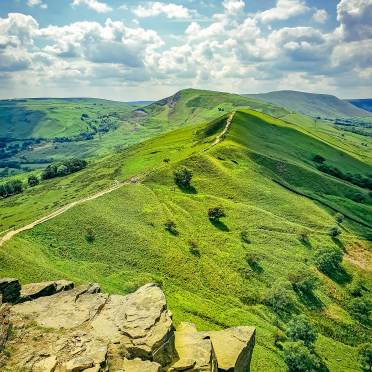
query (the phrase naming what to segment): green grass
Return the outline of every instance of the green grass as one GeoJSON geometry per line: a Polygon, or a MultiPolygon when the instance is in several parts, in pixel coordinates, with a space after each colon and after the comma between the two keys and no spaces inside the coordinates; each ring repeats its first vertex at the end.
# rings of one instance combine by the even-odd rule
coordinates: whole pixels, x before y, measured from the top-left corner
{"type": "Polygon", "coordinates": [[[20,225],[68,201],[86,195],[114,180],[124,180],[138,174],[146,175],[144,183],[125,186],[100,198],[75,207],[60,216],[15,237],[0,249],[0,276],[17,276],[24,282],[61,278],[67,278],[77,282],[98,281],[107,292],[128,293],[150,280],[162,284],[176,323],[192,320],[201,330],[241,325],[257,326],[257,342],[252,363],[252,371],[276,371],[285,369],[282,350],[273,345],[273,333],[278,325],[284,329],[289,317],[278,316],[263,304],[263,299],[273,283],[287,282],[289,273],[303,267],[313,271],[321,281],[312,298],[301,298],[292,290],[295,307],[293,313],[305,313],[320,332],[316,345],[316,351],[331,371],[359,371],[356,355],[356,346],[372,336],[369,329],[352,318],[348,309],[350,298],[348,287],[350,280],[360,277],[371,291],[371,274],[363,264],[371,258],[370,246],[364,238],[370,234],[371,199],[363,189],[319,172],[311,160],[316,153],[324,156],[330,164],[346,171],[368,174],[370,166],[352,151],[337,147],[327,140],[329,135],[299,122],[295,125],[252,110],[241,110],[236,113],[229,132],[221,143],[208,150],[211,143],[223,126],[223,121],[216,120],[208,124],[189,126],[154,138],[90,164],[87,169],[62,179],[50,180],[20,195],[1,201],[1,230],[13,224],[20,225]],[[344,276],[330,278],[318,272],[312,263],[316,248],[337,246],[345,250],[344,276]],[[174,185],[173,172],[183,164],[194,172],[192,184],[196,191],[184,192],[174,185]],[[327,231],[336,224],[334,216],[337,209],[347,216],[341,227],[343,231],[340,240],[332,240],[327,231]],[[227,216],[221,224],[213,225],[207,218],[208,207],[223,206],[227,216]],[[350,202],[349,193],[357,191],[366,194],[366,203],[350,202]],[[169,218],[176,223],[179,235],[175,236],[166,231],[163,225],[169,218]],[[246,261],[247,254],[256,256],[261,270],[253,270],[246,261]],[[305,230],[309,235],[309,244],[300,243],[299,236],[305,230]],[[95,238],[91,244],[84,238],[88,228],[93,231],[95,238]],[[196,244],[201,257],[190,252],[190,239],[196,244]],[[241,242],[241,231],[247,231],[251,244],[241,242]]]}

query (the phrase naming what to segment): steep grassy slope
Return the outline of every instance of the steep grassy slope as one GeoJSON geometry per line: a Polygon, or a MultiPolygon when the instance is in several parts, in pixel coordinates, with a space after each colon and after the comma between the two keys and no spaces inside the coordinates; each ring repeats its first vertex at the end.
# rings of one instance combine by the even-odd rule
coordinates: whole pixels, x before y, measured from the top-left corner
{"type": "MultiPolygon", "coordinates": [[[[350,311],[351,296],[348,289],[359,277],[363,280],[365,288],[371,290],[371,254],[368,242],[362,238],[371,234],[371,198],[365,190],[318,171],[312,159],[315,154],[323,156],[327,163],[345,170],[363,174],[370,173],[370,167],[359,158],[324,141],[317,133],[250,110],[237,111],[224,141],[211,148],[215,136],[222,131],[226,121],[226,116],[211,123],[180,129],[137,145],[104,160],[90,165],[86,170],[63,179],[49,181],[19,196],[1,202],[7,216],[6,222],[28,220],[36,203],[40,215],[43,203],[50,210],[58,200],[55,193],[63,191],[66,199],[85,194],[94,187],[138,175],[145,176],[142,183],[125,186],[100,198],[75,207],[64,214],[15,237],[0,248],[0,276],[17,276],[26,281],[63,277],[81,281],[99,281],[107,291],[127,293],[146,281],[157,281],[163,286],[176,321],[187,320],[195,322],[199,328],[215,328],[245,324],[257,326],[257,343],[252,364],[252,371],[277,371],[285,369],[282,349],[273,345],[273,335],[278,328],[285,329],[290,315],[277,314],[264,305],[264,299],[273,286],[280,285],[292,293],[294,307],[292,314],[305,313],[320,332],[316,345],[316,352],[330,371],[357,371],[356,346],[372,336],[367,324],[354,320],[350,311]],[[327,276],[314,269],[313,258],[317,248],[341,246],[345,253],[342,270],[337,275],[327,276]],[[288,282],[289,275],[300,268],[307,268],[319,278],[320,284],[311,297],[298,295],[288,282]],[[193,170],[192,189],[185,192],[174,185],[173,172],[182,164],[193,170]],[[341,238],[332,240],[327,231],[336,224],[335,210],[345,213],[341,238]],[[219,205],[225,209],[227,217],[214,224],[208,221],[207,209],[219,205]],[[164,222],[170,219],[177,224],[178,235],[172,235],[164,229],[164,222]],[[365,195],[364,203],[355,203],[348,197],[357,190],[365,195]],[[84,237],[89,229],[94,234],[94,242],[88,242],[84,237]],[[304,231],[309,235],[309,242],[300,242],[299,237],[304,231]]],[[[371,294],[363,290],[363,298],[371,294]]]]}
{"type": "Polygon", "coordinates": [[[244,96],[255,98],[266,102],[285,107],[290,110],[314,117],[318,116],[328,118],[360,116],[366,116],[370,114],[361,108],[357,107],[346,101],[341,100],[334,96],[329,95],[308,93],[296,91],[276,91],[262,94],[248,94],[244,96]]]}
{"type": "Polygon", "coordinates": [[[357,107],[367,111],[372,112],[372,99],[351,99],[347,101],[349,102],[355,106],[357,106],[357,107]]]}

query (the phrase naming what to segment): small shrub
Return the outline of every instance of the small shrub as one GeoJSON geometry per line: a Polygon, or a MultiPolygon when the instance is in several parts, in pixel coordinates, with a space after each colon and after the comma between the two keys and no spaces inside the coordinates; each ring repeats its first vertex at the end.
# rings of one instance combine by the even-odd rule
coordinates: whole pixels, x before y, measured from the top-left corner
{"type": "Polygon", "coordinates": [[[305,231],[301,231],[298,237],[299,241],[304,244],[309,244],[309,234],[308,232],[304,230],[305,231]]]}
{"type": "Polygon", "coordinates": [[[326,159],[320,155],[316,154],[318,155],[316,155],[313,157],[313,161],[319,164],[322,164],[326,159]]]}
{"type": "Polygon", "coordinates": [[[319,362],[316,356],[309,351],[302,342],[292,342],[286,344],[284,350],[284,359],[287,366],[287,372],[313,372],[318,370],[319,366],[319,362]]]}
{"type": "Polygon", "coordinates": [[[303,341],[304,345],[308,347],[312,345],[315,341],[317,337],[316,331],[312,325],[304,315],[300,315],[294,317],[288,324],[288,328],[286,334],[292,341],[303,341]]]}
{"type": "Polygon", "coordinates": [[[354,297],[362,297],[363,293],[364,286],[363,282],[360,278],[356,278],[358,279],[353,280],[349,287],[349,293],[354,297]]]}
{"type": "Polygon", "coordinates": [[[165,222],[164,225],[165,230],[169,232],[174,235],[178,235],[177,227],[174,221],[170,220],[169,220],[165,222]]]}
{"type": "Polygon", "coordinates": [[[170,159],[168,158],[166,158],[164,159],[163,160],[164,163],[169,163],[170,161],[170,159]]]}
{"type": "Polygon", "coordinates": [[[200,258],[201,256],[200,251],[199,251],[197,242],[193,241],[194,240],[189,240],[189,249],[191,254],[196,257],[200,258]]]}
{"type": "Polygon", "coordinates": [[[185,167],[179,169],[174,172],[174,178],[175,182],[179,187],[188,188],[190,187],[191,183],[192,175],[193,177],[192,171],[185,167]]]}
{"type": "Polygon", "coordinates": [[[327,249],[321,249],[316,252],[315,257],[315,264],[319,271],[323,272],[328,274],[338,270],[343,258],[343,254],[341,250],[336,248],[329,248],[327,249]]]}
{"type": "Polygon", "coordinates": [[[39,180],[37,176],[32,175],[28,177],[28,185],[29,187],[33,187],[39,184],[39,180]]]}
{"type": "Polygon", "coordinates": [[[372,302],[368,299],[358,298],[351,300],[350,307],[350,312],[352,316],[356,319],[361,322],[367,322],[370,316],[372,309],[372,302]]]}
{"type": "Polygon", "coordinates": [[[336,226],[337,227],[333,227],[328,231],[330,232],[328,232],[331,237],[335,238],[339,236],[342,232],[340,228],[336,226]]]}
{"type": "Polygon", "coordinates": [[[90,228],[88,228],[86,233],[85,238],[88,243],[93,243],[95,239],[95,235],[92,229],[90,228]]]}
{"type": "Polygon", "coordinates": [[[253,253],[247,253],[246,256],[246,261],[251,268],[253,270],[257,272],[262,272],[263,270],[261,266],[260,265],[260,257],[253,253]]]}
{"type": "Polygon", "coordinates": [[[296,291],[304,293],[310,293],[317,287],[318,283],[318,278],[311,272],[307,270],[299,270],[299,271],[292,273],[290,273],[288,278],[290,283],[292,284],[292,286],[296,291]]]}
{"type": "Polygon", "coordinates": [[[294,300],[292,295],[288,289],[283,285],[277,285],[271,288],[266,295],[264,299],[264,303],[268,306],[272,308],[273,311],[278,312],[284,312],[289,313],[293,310],[294,304],[294,300]]]}
{"type": "Polygon", "coordinates": [[[336,222],[339,224],[341,224],[344,220],[344,215],[340,213],[336,213],[335,218],[336,222]]]}
{"type": "Polygon", "coordinates": [[[284,333],[284,332],[277,328],[273,333],[273,345],[277,347],[281,345],[280,344],[286,341],[286,337],[284,333]]]}
{"type": "Polygon", "coordinates": [[[360,365],[362,369],[371,371],[372,369],[372,344],[370,343],[367,343],[360,345],[358,349],[358,358],[360,365]]]}
{"type": "Polygon", "coordinates": [[[243,243],[250,244],[251,242],[251,240],[250,240],[248,232],[245,230],[240,232],[240,238],[243,243]]]}
{"type": "Polygon", "coordinates": [[[208,216],[211,221],[219,221],[219,219],[226,216],[223,209],[220,207],[216,207],[214,208],[210,208],[208,211],[208,216]]]}

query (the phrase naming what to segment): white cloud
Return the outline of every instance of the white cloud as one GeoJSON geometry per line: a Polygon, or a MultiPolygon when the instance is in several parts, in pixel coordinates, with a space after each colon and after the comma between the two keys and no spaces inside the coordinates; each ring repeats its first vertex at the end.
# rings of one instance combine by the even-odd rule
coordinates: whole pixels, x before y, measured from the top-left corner
{"type": "Polygon", "coordinates": [[[347,41],[354,41],[356,40],[372,38],[372,0],[341,0],[337,6],[337,20],[341,23],[338,31],[343,39],[347,41]]]}
{"type": "Polygon", "coordinates": [[[276,6],[273,8],[264,11],[258,14],[256,17],[263,22],[267,23],[280,20],[281,21],[286,20],[292,17],[300,15],[304,13],[309,10],[304,0],[277,0],[276,6]]]}
{"type": "Polygon", "coordinates": [[[223,0],[223,6],[227,12],[227,13],[234,14],[241,12],[245,7],[245,2],[242,0],[223,0]]]}
{"type": "Polygon", "coordinates": [[[313,20],[318,23],[323,24],[327,21],[328,17],[328,14],[326,10],[322,9],[317,9],[314,13],[312,17],[313,20]]]}
{"type": "Polygon", "coordinates": [[[137,6],[133,9],[133,13],[137,16],[141,18],[151,17],[158,16],[162,14],[166,16],[167,18],[172,19],[188,19],[192,17],[192,12],[187,8],[182,5],[178,5],[173,3],[150,2],[146,4],[137,6]]]}
{"type": "Polygon", "coordinates": [[[97,1],[99,0],[73,0],[72,5],[73,6],[85,5],[89,8],[99,13],[106,13],[112,11],[112,8],[107,4],[103,2],[97,1]]]}

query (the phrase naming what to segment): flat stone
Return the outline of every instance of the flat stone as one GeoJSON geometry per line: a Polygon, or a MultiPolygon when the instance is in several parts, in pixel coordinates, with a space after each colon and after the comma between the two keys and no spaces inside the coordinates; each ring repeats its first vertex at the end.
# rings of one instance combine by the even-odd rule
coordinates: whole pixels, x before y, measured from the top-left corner
{"type": "Polygon", "coordinates": [[[24,285],[21,289],[21,301],[29,301],[40,297],[49,296],[59,292],[72,289],[74,286],[73,282],[64,280],[58,281],[53,281],[37,283],[32,283],[24,285]]]}
{"type": "Polygon", "coordinates": [[[65,365],[66,372],[77,372],[85,370],[89,368],[94,367],[94,363],[93,359],[90,358],[85,356],[79,356],[67,362],[65,365]]]}
{"type": "Polygon", "coordinates": [[[195,325],[188,323],[181,323],[175,333],[175,347],[179,360],[174,363],[168,371],[198,371],[202,372],[206,371],[211,372],[218,372],[217,363],[211,341],[208,336],[197,331],[195,325]]]}
{"type": "Polygon", "coordinates": [[[250,364],[255,342],[255,327],[240,326],[219,331],[214,331],[204,332],[204,334],[209,336],[211,340],[218,364],[219,371],[246,372],[250,370],[250,364]]]}
{"type": "Polygon", "coordinates": [[[0,304],[6,302],[14,303],[15,302],[19,299],[20,295],[21,286],[18,279],[12,278],[1,278],[0,281],[0,294],[1,300],[0,304]]]}
{"type": "Polygon", "coordinates": [[[132,360],[124,359],[123,366],[123,371],[126,372],[160,372],[161,370],[161,365],[157,363],[149,361],[144,361],[140,359],[134,359],[132,360]]]}
{"type": "Polygon", "coordinates": [[[33,367],[33,372],[54,372],[57,366],[57,360],[56,356],[50,356],[36,363],[33,367]]]}

